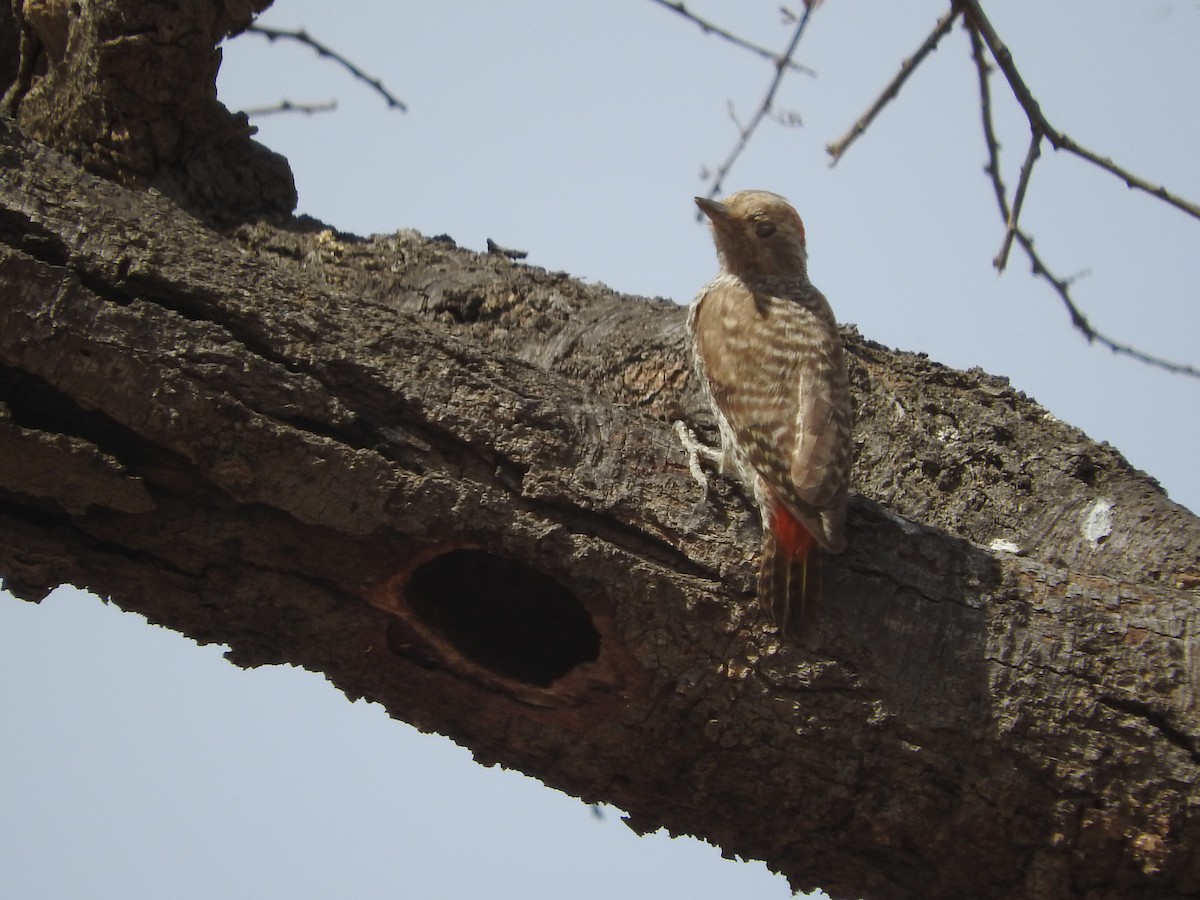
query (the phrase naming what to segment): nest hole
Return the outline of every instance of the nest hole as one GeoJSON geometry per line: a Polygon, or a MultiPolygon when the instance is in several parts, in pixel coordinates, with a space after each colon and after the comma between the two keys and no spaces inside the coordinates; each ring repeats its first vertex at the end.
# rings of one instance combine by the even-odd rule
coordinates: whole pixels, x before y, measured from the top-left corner
{"type": "Polygon", "coordinates": [[[546,688],[579,665],[598,659],[601,639],[581,601],[555,579],[520,562],[475,549],[458,549],[441,555],[421,565],[412,574],[405,589],[408,606],[419,619],[471,661],[499,675],[546,688]]]}

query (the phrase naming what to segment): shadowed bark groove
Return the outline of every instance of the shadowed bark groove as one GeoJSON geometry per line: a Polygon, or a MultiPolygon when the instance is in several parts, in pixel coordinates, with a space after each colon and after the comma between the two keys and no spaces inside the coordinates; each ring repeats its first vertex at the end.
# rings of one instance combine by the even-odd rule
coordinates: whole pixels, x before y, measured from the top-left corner
{"type": "Polygon", "coordinates": [[[823,887],[837,898],[1169,898],[1200,894],[1196,602],[1200,525],[1147,478],[997,379],[889,350],[847,333],[858,414],[858,457],[847,554],[828,561],[828,599],[801,643],[782,643],[752,601],[758,527],[739,488],[716,475],[703,498],[669,425],[678,416],[712,432],[691,380],[680,310],[408,233],[363,240],[295,221],[290,231],[249,224],[222,238],[163,198],[95,178],[0,120],[0,573],[8,590],[33,601],[64,581],[89,588],[197,640],[226,642],[239,666],[289,662],[322,672],[350,697],[369,697],[402,719],[585,799],[628,809],[632,827],[701,835],[731,854],[764,859],[799,888],[823,887]]]}

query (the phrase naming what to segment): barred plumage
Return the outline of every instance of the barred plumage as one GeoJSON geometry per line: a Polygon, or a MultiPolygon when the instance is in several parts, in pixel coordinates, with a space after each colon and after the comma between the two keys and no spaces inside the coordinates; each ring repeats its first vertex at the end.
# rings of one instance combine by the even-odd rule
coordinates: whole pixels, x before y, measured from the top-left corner
{"type": "Polygon", "coordinates": [[[764,538],[758,585],[759,601],[771,609],[781,630],[808,616],[821,588],[817,549],[838,553],[844,546],[844,527],[851,460],[852,405],[841,341],[829,302],[808,280],[804,226],[786,199],[766,191],[742,191],[719,203],[698,197],[695,201],[711,221],[722,271],[698,295],[689,314],[697,370],[720,426],[724,456],[753,490],[763,520],[764,538]]]}

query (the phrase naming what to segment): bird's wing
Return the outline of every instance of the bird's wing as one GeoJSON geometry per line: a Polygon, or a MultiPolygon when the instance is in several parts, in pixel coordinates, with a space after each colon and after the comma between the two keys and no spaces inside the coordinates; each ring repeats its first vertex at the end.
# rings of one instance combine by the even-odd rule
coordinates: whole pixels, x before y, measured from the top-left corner
{"type": "Polygon", "coordinates": [[[827,507],[833,501],[841,483],[844,472],[844,431],[838,415],[839,403],[836,372],[824,360],[811,358],[798,368],[795,443],[791,455],[790,474],[794,490],[801,501],[818,510],[827,507]]]}

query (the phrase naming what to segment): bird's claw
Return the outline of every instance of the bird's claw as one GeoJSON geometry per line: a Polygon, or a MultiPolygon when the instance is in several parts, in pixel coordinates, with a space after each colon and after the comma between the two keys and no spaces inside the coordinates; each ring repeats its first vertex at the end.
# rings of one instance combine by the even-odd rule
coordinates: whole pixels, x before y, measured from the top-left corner
{"type": "Polygon", "coordinates": [[[723,454],[721,450],[714,448],[702,442],[683,420],[676,420],[672,425],[687,456],[689,472],[701,488],[702,500],[706,500],[708,492],[708,478],[701,465],[701,456],[721,467],[723,458],[723,454]]]}

